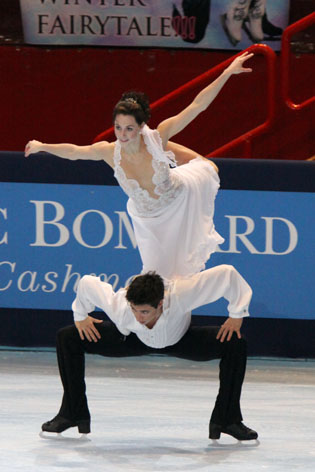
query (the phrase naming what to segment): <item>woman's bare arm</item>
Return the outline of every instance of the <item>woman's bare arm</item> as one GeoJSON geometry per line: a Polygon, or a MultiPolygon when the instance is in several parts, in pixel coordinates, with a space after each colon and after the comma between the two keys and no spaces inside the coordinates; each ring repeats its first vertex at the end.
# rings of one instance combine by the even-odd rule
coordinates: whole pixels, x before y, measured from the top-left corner
{"type": "Polygon", "coordinates": [[[245,53],[237,57],[223,72],[218,78],[200,92],[195,98],[192,103],[183,110],[180,113],[161,122],[157,128],[164,144],[173,136],[181,131],[203,111],[211,104],[229,78],[233,75],[252,71],[252,69],[243,67],[244,62],[253,56],[253,54],[245,52],[245,53]]]}
{"type": "Polygon", "coordinates": [[[34,140],[30,140],[25,147],[25,157],[38,152],[48,152],[58,157],[73,160],[103,160],[113,167],[113,144],[104,141],[90,145],[83,146],[79,146],[72,144],[65,143],[57,144],[47,144],[34,140]]]}
{"type": "Polygon", "coordinates": [[[171,141],[169,141],[166,146],[166,150],[171,151],[175,154],[176,161],[178,166],[182,165],[187,163],[198,156],[203,158],[205,160],[211,165],[213,166],[217,173],[218,173],[218,167],[209,159],[205,158],[195,151],[187,147],[171,141]]]}

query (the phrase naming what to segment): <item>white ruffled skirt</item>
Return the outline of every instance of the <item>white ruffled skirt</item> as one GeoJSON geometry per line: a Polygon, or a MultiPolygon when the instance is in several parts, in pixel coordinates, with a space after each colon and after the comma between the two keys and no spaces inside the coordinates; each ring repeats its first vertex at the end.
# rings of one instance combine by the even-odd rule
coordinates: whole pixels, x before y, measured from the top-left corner
{"type": "Polygon", "coordinates": [[[163,209],[149,216],[140,215],[133,200],[129,199],[127,205],[127,209],[133,223],[134,231],[143,265],[143,272],[154,270],[163,277],[169,279],[194,274],[204,269],[206,263],[210,256],[216,249],[218,244],[224,243],[224,239],[216,232],[213,221],[215,199],[219,188],[219,178],[212,165],[201,158],[197,157],[188,163],[170,170],[182,183],[183,191],[163,209]]]}

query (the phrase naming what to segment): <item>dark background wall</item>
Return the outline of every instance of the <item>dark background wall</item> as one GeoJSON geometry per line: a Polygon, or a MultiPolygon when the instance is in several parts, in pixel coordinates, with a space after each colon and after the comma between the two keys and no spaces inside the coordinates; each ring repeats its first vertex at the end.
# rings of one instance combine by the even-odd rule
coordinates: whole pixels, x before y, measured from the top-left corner
{"type": "MultiPolygon", "coordinates": [[[[0,134],[0,150],[23,150],[27,140],[36,139],[46,142],[71,142],[79,144],[90,143],[96,135],[111,126],[111,111],[123,91],[133,89],[146,91],[152,102],[238,52],[237,51],[146,49],[71,47],[34,47],[22,45],[21,24],[16,20],[19,4],[16,0],[2,0],[0,7],[1,20],[0,41],[0,111],[2,119],[0,134]]],[[[266,95],[265,60],[260,56],[252,60],[253,73],[232,78],[210,108],[191,125],[189,129],[177,136],[178,141],[194,148],[202,154],[206,154],[262,122],[266,113],[266,95]]],[[[315,154],[315,139],[314,134],[315,106],[299,112],[292,112],[281,102],[280,91],[281,78],[279,69],[280,59],[278,54],[277,61],[276,106],[278,119],[270,132],[254,140],[253,153],[254,158],[307,159],[315,154]]],[[[314,95],[314,78],[315,62],[313,30],[294,36],[292,60],[290,66],[292,89],[292,98],[298,102],[314,95]]],[[[151,126],[155,126],[160,120],[181,109],[200,90],[196,89],[170,106],[164,108],[152,117],[151,126]]],[[[291,3],[290,22],[294,21],[311,11],[312,2],[300,0],[291,3]]],[[[239,147],[230,157],[242,157],[243,149],[239,147]]]]}

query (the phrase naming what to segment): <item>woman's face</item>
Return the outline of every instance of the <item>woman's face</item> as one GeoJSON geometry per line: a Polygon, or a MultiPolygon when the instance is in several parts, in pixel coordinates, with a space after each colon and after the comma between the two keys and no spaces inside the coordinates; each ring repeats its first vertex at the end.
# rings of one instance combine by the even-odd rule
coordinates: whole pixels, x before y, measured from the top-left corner
{"type": "Polygon", "coordinates": [[[114,128],[116,137],[119,141],[121,145],[125,147],[125,146],[130,144],[136,141],[142,128],[136,121],[133,115],[129,115],[117,114],[114,123],[114,128]]]}

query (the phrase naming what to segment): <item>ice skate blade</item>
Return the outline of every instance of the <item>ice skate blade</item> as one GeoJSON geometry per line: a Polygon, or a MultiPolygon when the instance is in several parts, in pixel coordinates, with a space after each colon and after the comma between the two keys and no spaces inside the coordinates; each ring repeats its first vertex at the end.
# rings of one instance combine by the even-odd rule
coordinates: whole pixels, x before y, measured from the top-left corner
{"type": "Polygon", "coordinates": [[[44,439],[59,441],[63,441],[82,442],[88,442],[92,439],[88,438],[87,434],[83,433],[78,437],[68,437],[64,436],[60,433],[49,433],[41,430],[39,433],[39,436],[44,439]]]}
{"type": "Polygon", "coordinates": [[[235,442],[231,443],[230,442],[228,443],[222,442],[217,439],[211,439],[211,443],[210,446],[216,448],[244,448],[254,448],[259,446],[261,442],[257,439],[248,441],[249,440],[237,440],[236,438],[235,442]]]}
{"type": "Polygon", "coordinates": [[[77,439],[82,442],[88,442],[92,440],[86,435],[88,434],[82,433],[80,437],[77,439]]]}
{"type": "Polygon", "coordinates": [[[44,439],[50,439],[59,440],[63,438],[64,438],[61,433],[48,433],[44,431],[41,430],[39,433],[39,436],[44,439]]]}

